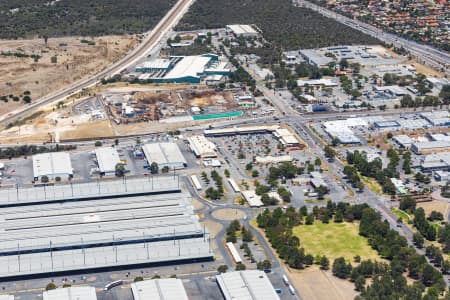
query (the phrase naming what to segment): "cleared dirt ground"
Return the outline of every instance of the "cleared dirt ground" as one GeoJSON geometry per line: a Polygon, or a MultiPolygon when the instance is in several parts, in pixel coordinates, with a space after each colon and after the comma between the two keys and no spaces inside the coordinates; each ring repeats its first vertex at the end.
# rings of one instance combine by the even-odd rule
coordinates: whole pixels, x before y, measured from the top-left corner
{"type": "Polygon", "coordinates": [[[308,269],[302,271],[290,270],[289,275],[291,282],[299,292],[302,299],[307,300],[347,300],[354,299],[358,294],[354,289],[354,285],[349,281],[340,279],[332,275],[330,271],[325,272],[314,266],[308,269]]]}
{"type": "MultiPolygon", "coordinates": [[[[30,57],[21,57],[0,55],[0,96],[11,94],[17,96],[23,95],[24,91],[31,91],[31,99],[37,99],[42,96],[62,88],[72,82],[92,74],[96,73],[121,57],[136,44],[135,36],[105,36],[94,38],[69,37],[57,38],[49,38],[46,45],[43,39],[21,40],[0,40],[0,50],[4,53],[19,53],[27,55],[40,55],[40,59],[36,61],[30,57]],[[84,39],[95,42],[95,45],[89,45],[80,41],[84,39]],[[52,63],[51,58],[56,56],[56,63],[52,63]]],[[[26,104],[20,101],[16,102],[10,100],[7,103],[0,101],[0,115],[26,104]]]]}

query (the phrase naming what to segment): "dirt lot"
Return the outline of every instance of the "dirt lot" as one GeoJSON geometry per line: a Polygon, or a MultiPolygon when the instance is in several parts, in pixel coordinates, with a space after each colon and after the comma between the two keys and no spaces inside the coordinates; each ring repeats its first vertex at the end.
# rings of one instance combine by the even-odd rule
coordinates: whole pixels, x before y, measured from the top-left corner
{"type": "Polygon", "coordinates": [[[226,208],[218,210],[217,210],[212,213],[213,216],[218,219],[223,220],[228,220],[243,219],[245,216],[245,212],[241,210],[237,209],[226,208]]]}
{"type": "MultiPolygon", "coordinates": [[[[93,74],[104,68],[124,55],[137,42],[133,36],[106,36],[92,39],[87,37],[85,40],[94,41],[95,45],[80,42],[84,38],[77,37],[49,38],[46,46],[44,39],[20,40],[0,40],[0,48],[3,53],[12,53],[12,56],[0,55],[0,96],[7,95],[21,96],[26,91],[31,91],[31,99],[36,99],[53,91],[60,89],[69,83],[80,79],[88,75],[93,74]],[[37,61],[30,57],[15,57],[16,53],[27,55],[36,55],[41,56],[37,61]],[[52,62],[52,57],[56,57],[56,63],[52,62]]],[[[2,101],[0,107],[0,115],[13,110],[21,105],[24,105],[22,101],[16,102],[10,100],[6,103],[2,101]]]]}
{"type": "Polygon", "coordinates": [[[324,299],[331,300],[347,300],[354,299],[358,294],[354,289],[354,285],[349,281],[343,280],[333,276],[330,271],[326,272],[323,271],[314,266],[308,269],[302,271],[290,270],[289,275],[291,282],[299,292],[302,299],[309,300],[320,300],[324,299]]]}
{"type": "Polygon", "coordinates": [[[448,214],[449,205],[448,203],[444,201],[439,201],[435,200],[430,202],[425,202],[419,203],[418,202],[417,207],[421,207],[424,209],[425,213],[427,216],[434,210],[440,212],[444,215],[444,219],[448,214]]]}

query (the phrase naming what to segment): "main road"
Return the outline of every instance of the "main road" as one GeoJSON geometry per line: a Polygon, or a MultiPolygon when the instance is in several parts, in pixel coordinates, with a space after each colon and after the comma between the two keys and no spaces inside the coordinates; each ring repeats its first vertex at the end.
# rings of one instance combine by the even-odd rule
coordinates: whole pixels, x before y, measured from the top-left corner
{"type": "Polygon", "coordinates": [[[305,0],[293,0],[294,4],[311,9],[327,17],[332,18],[339,22],[385,42],[392,44],[398,47],[403,47],[408,50],[411,54],[432,67],[444,70],[445,74],[450,74],[450,54],[439,50],[431,46],[418,43],[414,41],[406,39],[385,31],[374,26],[355,19],[352,19],[305,0]]]}
{"type": "Polygon", "coordinates": [[[142,42],[124,57],[112,65],[95,75],[77,81],[64,89],[55,92],[41,98],[29,105],[21,108],[6,115],[0,117],[0,125],[4,125],[13,122],[34,112],[41,106],[50,103],[62,100],[85,89],[95,85],[102,79],[118,74],[122,71],[132,66],[147,56],[151,51],[155,47],[161,42],[168,32],[170,32],[186,12],[194,0],[179,0],[151,31],[147,32],[142,42]]]}

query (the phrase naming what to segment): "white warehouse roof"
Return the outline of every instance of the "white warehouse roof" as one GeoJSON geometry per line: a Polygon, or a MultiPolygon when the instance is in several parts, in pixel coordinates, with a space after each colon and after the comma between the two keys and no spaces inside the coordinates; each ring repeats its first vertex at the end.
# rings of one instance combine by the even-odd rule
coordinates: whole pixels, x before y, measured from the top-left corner
{"type": "Polygon", "coordinates": [[[168,142],[164,143],[156,143],[146,144],[141,147],[147,160],[149,164],[156,162],[160,168],[167,166],[174,168],[183,168],[187,163],[177,144],[172,142],[168,142]]]}
{"type": "Polygon", "coordinates": [[[259,207],[264,205],[262,201],[261,200],[261,196],[257,195],[255,191],[253,190],[243,190],[245,191],[241,191],[241,193],[244,198],[248,203],[250,207],[259,207]]]}
{"type": "Polygon", "coordinates": [[[99,148],[95,149],[95,153],[98,163],[99,169],[101,173],[108,173],[115,172],[115,166],[119,163],[121,162],[119,155],[116,149],[111,147],[102,147],[104,148],[99,148]]]}
{"type": "Polygon", "coordinates": [[[94,287],[84,286],[80,286],[76,287],[60,288],[56,289],[43,292],[43,300],[97,300],[96,292],[94,287]]]}
{"type": "Polygon", "coordinates": [[[180,279],[172,278],[162,279],[148,280],[132,283],[131,286],[132,291],[134,300],[188,300],[188,298],[182,282],[180,279]]]}
{"type": "Polygon", "coordinates": [[[61,152],[54,152],[52,153],[46,153],[33,155],[32,159],[33,161],[33,171],[34,177],[48,176],[51,177],[61,175],[66,175],[73,174],[73,171],[69,153],[61,152]]]}
{"type": "Polygon", "coordinates": [[[257,35],[258,33],[252,26],[248,25],[241,25],[237,24],[239,25],[227,25],[226,28],[230,30],[236,35],[248,35],[246,36],[253,35],[257,35]]]}
{"type": "Polygon", "coordinates": [[[225,273],[216,276],[217,281],[226,300],[280,300],[267,276],[263,271],[253,270],[247,270],[245,271],[241,271],[225,273]]]}
{"type": "Polygon", "coordinates": [[[216,148],[215,144],[210,141],[203,135],[195,135],[197,136],[192,136],[187,138],[187,139],[192,150],[198,158],[199,157],[217,157],[216,148]]]}
{"type": "Polygon", "coordinates": [[[199,74],[203,73],[205,68],[208,64],[212,58],[205,56],[185,56],[164,76],[165,79],[176,79],[186,77],[199,77],[199,74]]]}
{"type": "Polygon", "coordinates": [[[13,295],[9,295],[5,294],[6,295],[0,295],[0,300],[14,300],[14,296],[13,295]]]}

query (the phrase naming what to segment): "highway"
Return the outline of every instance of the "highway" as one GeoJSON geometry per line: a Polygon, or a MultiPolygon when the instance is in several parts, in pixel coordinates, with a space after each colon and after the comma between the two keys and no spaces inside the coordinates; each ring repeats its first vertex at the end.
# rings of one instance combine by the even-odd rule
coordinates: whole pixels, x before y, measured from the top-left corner
{"type": "Polygon", "coordinates": [[[403,38],[391,33],[386,32],[372,25],[362,22],[358,20],[349,18],[320,6],[304,0],[294,0],[294,4],[311,9],[327,17],[332,18],[341,23],[387,43],[393,44],[397,47],[403,47],[409,51],[412,55],[417,57],[419,61],[437,69],[444,70],[445,73],[450,75],[450,54],[439,50],[431,46],[417,43],[417,42],[403,38]]]}
{"type": "Polygon", "coordinates": [[[124,57],[109,67],[93,76],[82,79],[61,90],[55,92],[35,101],[31,104],[23,107],[6,115],[0,117],[0,125],[6,125],[36,111],[41,106],[50,103],[62,100],[85,89],[95,85],[103,78],[107,78],[120,73],[124,70],[135,64],[140,60],[144,58],[151,52],[154,47],[158,45],[167,33],[169,33],[187,11],[194,0],[179,0],[167,13],[153,29],[145,34],[145,36],[141,43],[124,57]]]}

